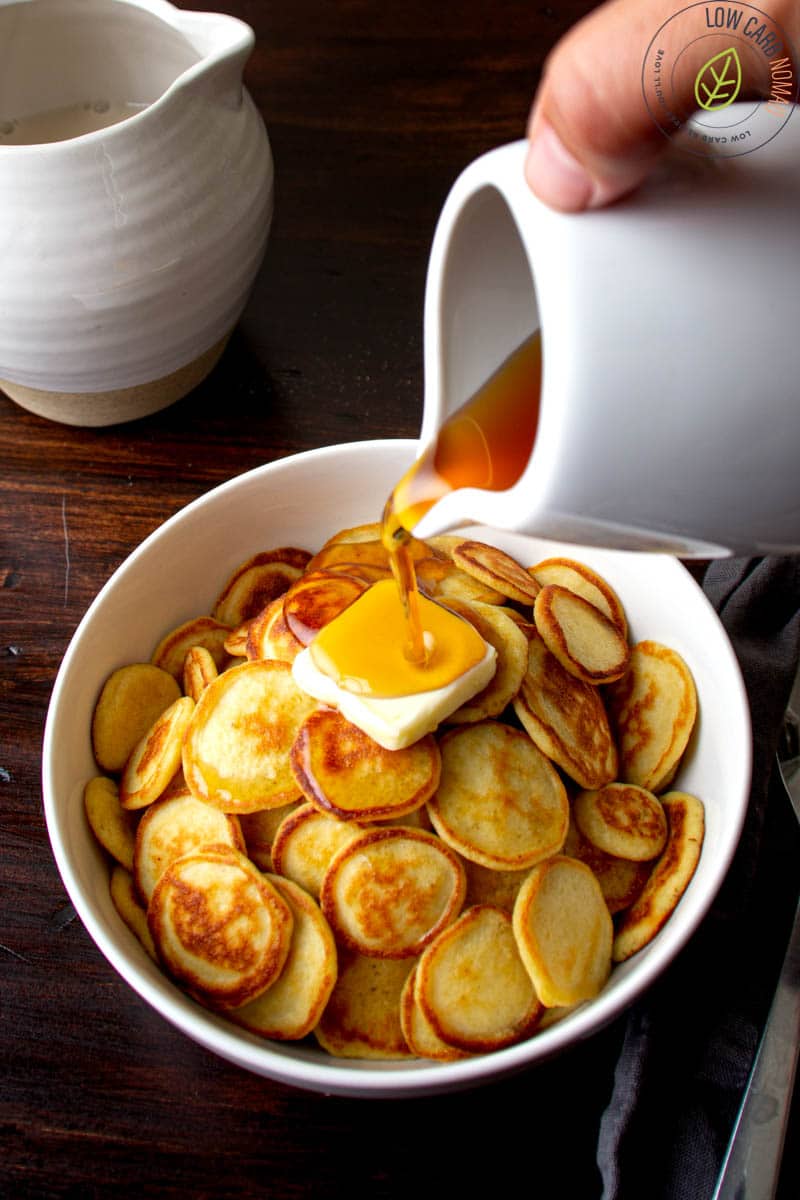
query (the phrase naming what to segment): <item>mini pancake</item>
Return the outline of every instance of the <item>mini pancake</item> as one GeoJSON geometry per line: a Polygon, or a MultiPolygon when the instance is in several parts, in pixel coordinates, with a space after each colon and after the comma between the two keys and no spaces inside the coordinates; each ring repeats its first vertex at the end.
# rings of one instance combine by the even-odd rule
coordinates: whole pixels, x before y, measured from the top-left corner
{"type": "Polygon", "coordinates": [[[585,863],[592,871],[598,881],[609,911],[613,915],[629,907],[637,899],[649,877],[652,864],[647,862],[635,862],[610,855],[599,849],[581,834],[575,823],[572,819],[562,853],[585,863]]]}
{"type": "Polygon", "coordinates": [[[136,828],[133,814],[122,807],[119,800],[119,789],[115,781],[102,775],[89,780],[84,790],[84,804],[88,822],[96,839],[115,860],[128,870],[132,870],[136,828]]]}
{"type": "Polygon", "coordinates": [[[542,1003],[547,1006],[569,1005],[593,998],[599,993],[610,973],[613,926],[599,883],[588,866],[576,859],[557,855],[535,866],[518,894],[513,914],[513,928],[520,954],[542,1003]]]}
{"type": "Polygon", "coordinates": [[[289,953],[279,978],[266,991],[243,1007],[235,1009],[229,1014],[234,1021],[260,1035],[278,1040],[298,1040],[310,1033],[317,1024],[329,999],[337,978],[337,951],[332,932],[314,900],[297,885],[276,875],[269,875],[268,880],[288,905],[292,913],[294,923],[289,953]]]}
{"type": "Polygon", "coordinates": [[[178,682],[181,678],[187,651],[193,646],[198,645],[205,647],[211,654],[219,670],[223,669],[228,656],[224,644],[232,631],[230,627],[209,616],[200,616],[186,622],[174,629],[160,641],[153,653],[151,662],[172,674],[178,682]]]}
{"type": "Polygon", "coordinates": [[[515,559],[498,548],[478,541],[466,540],[453,549],[453,561],[461,568],[487,586],[495,589],[509,599],[525,604],[533,604],[539,591],[539,583],[515,559]]]}
{"type": "Polygon", "coordinates": [[[148,903],[159,878],[172,861],[211,844],[225,844],[244,852],[245,844],[237,819],[197,799],[189,793],[164,800],[157,801],[148,808],[139,824],[136,835],[133,874],[139,895],[148,903]]]}
{"type": "Polygon", "coordinates": [[[497,606],[474,602],[468,605],[448,598],[447,606],[470,622],[487,643],[491,644],[497,652],[495,673],[488,685],[447,718],[449,724],[468,723],[499,716],[518,692],[527,669],[528,653],[528,638],[505,610],[497,606]]]}
{"type": "Polygon", "coordinates": [[[524,732],[491,720],[454,729],[439,740],[442,759],[441,783],[427,806],[431,820],[440,837],[463,857],[497,870],[521,870],[560,850],[566,835],[569,815],[566,791],[557,771],[524,732]]]}
{"type": "Polygon", "coordinates": [[[367,584],[360,580],[346,575],[322,571],[315,571],[305,575],[289,588],[283,597],[283,613],[286,624],[294,636],[305,646],[309,644],[320,630],[343,611],[366,590],[367,584]]]}
{"type": "Polygon", "coordinates": [[[580,832],[594,845],[608,854],[637,862],[649,861],[658,856],[664,848],[667,836],[667,821],[663,806],[657,797],[647,790],[631,784],[612,783],[599,790],[581,792],[574,800],[574,817],[580,832]]]}
{"type": "Polygon", "coordinates": [[[239,1007],[259,995],[278,979],[289,952],[293,926],[292,912],[284,899],[246,857],[227,846],[211,846],[173,861],[158,880],[148,907],[148,925],[162,962],[174,977],[201,994],[211,1005],[226,1008],[239,1007]]]}
{"type": "Polygon", "coordinates": [[[398,958],[416,956],[438,933],[455,919],[463,903],[466,885],[464,870],[458,856],[432,834],[410,828],[386,827],[367,831],[337,853],[324,876],[320,894],[321,907],[339,943],[368,956],[398,958]]]}
{"type": "Polygon", "coordinates": [[[501,604],[505,596],[498,590],[464,570],[449,558],[437,554],[424,556],[414,563],[420,589],[433,598],[438,599],[447,604],[453,599],[468,603],[501,604]]]}
{"type": "Polygon", "coordinates": [[[263,611],[249,623],[246,644],[247,658],[252,661],[280,661],[291,663],[304,647],[288,627],[283,613],[283,598],[279,597],[265,607],[263,611]]]}
{"type": "Polygon", "coordinates": [[[327,571],[341,571],[359,578],[357,569],[361,567],[380,569],[383,578],[390,573],[389,556],[379,537],[373,540],[364,540],[356,542],[339,542],[329,543],[311,558],[307,566],[308,572],[327,571]]]}
{"type": "Polygon", "coordinates": [[[137,895],[131,873],[118,863],[112,871],[110,881],[110,893],[113,904],[123,921],[134,934],[152,960],[158,961],[158,955],[147,922],[147,914],[137,895]]]}
{"type": "Polygon", "coordinates": [[[669,784],[686,747],[696,719],[697,700],[694,682],[688,666],[677,652],[654,641],[643,641],[634,646],[627,675],[609,688],[609,708],[620,756],[619,778],[657,793],[669,784]]]}
{"type": "Polygon", "coordinates": [[[542,561],[528,570],[541,586],[556,585],[566,588],[582,597],[597,608],[616,625],[623,637],[627,638],[627,623],[623,607],[616,593],[602,576],[581,562],[561,557],[554,557],[542,561]]]}
{"type": "Polygon", "coordinates": [[[669,833],[665,848],[637,899],[620,918],[613,944],[613,958],[615,962],[622,962],[640,950],[652,940],[670,917],[691,880],[700,857],[705,827],[703,804],[696,796],[676,791],[665,794],[661,799],[669,823],[669,833]]]}
{"type": "Polygon", "coordinates": [[[135,747],[156,720],[181,694],[178,684],[169,672],[150,664],[134,663],[122,667],[112,673],[104,684],[94,710],[91,731],[94,756],[103,771],[117,772],[121,770],[135,747]]]}
{"type": "Polygon", "coordinates": [[[258,615],[269,602],[283,594],[305,569],[311,556],[308,552],[294,547],[283,547],[256,554],[244,562],[233,572],[217,599],[211,614],[217,620],[233,628],[258,615]]]}
{"type": "Polygon", "coordinates": [[[319,897],[323,879],[334,856],[346,845],[361,836],[363,828],[351,822],[345,822],[336,817],[320,811],[308,802],[294,809],[278,827],[271,848],[274,871],[292,880],[314,897],[319,897]]]}
{"type": "Polygon", "coordinates": [[[224,646],[226,653],[233,658],[245,658],[247,655],[247,645],[249,631],[253,618],[244,622],[231,631],[225,641],[224,646]]]}
{"type": "Polygon", "coordinates": [[[538,594],[534,607],[534,618],[536,627],[547,647],[566,670],[587,683],[601,685],[615,681],[623,675],[628,666],[630,651],[627,641],[616,625],[597,608],[582,597],[558,585],[545,585],[538,594]]]}
{"type": "Polygon", "coordinates": [[[475,906],[468,909],[424,951],[417,966],[414,996],[436,1036],[450,1045],[474,1054],[494,1050],[516,1043],[532,1033],[542,1014],[542,1007],[518,952],[509,915],[501,910],[488,906],[475,906]]]}
{"type": "Polygon", "coordinates": [[[189,649],[185,658],[182,678],[184,694],[191,697],[196,703],[205,689],[219,674],[214,658],[206,648],[201,646],[194,646],[189,649]]]}
{"type": "Polygon", "coordinates": [[[183,749],[183,769],[186,780],[194,796],[227,812],[236,814],[283,806],[298,798],[298,789],[289,765],[289,753],[298,728],[316,705],[295,685],[289,664],[272,661],[246,663],[229,669],[205,689],[186,732],[183,749]]]}
{"type": "Polygon", "coordinates": [[[325,541],[322,548],[325,549],[332,545],[379,541],[381,539],[382,527],[380,522],[371,522],[345,528],[340,530],[325,541]]]}
{"type": "Polygon", "coordinates": [[[527,671],[513,706],[520,721],[537,746],[583,788],[599,788],[617,777],[617,753],[604,705],[597,688],[571,675],[547,649],[539,635],[535,634],[529,642],[527,671]]]}
{"type": "Polygon", "coordinates": [[[467,886],[465,907],[476,905],[488,905],[502,909],[510,914],[513,909],[519,889],[529,873],[529,868],[517,870],[498,870],[489,868],[464,858],[467,886]]]}
{"type": "Polygon", "coordinates": [[[372,958],[340,950],[338,977],[331,996],[319,1022],[313,1032],[320,1045],[329,1053],[338,1057],[385,1060],[413,1058],[404,1038],[400,1021],[400,999],[405,981],[414,964],[414,959],[397,960],[372,958]]]}
{"type": "Polygon", "coordinates": [[[125,767],[120,784],[119,796],[121,805],[127,809],[138,809],[147,806],[160,797],[180,767],[183,741],[196,707],[191,697],[181,697],[162,713],[134,749],[125,767]]]}
{"type": "Polygon", "coordinates": [[[454,1061],[470,1057],[467,1052],[447,1044],[436,1033],[417,1001],[414,994],[416,975],[416,965],[406,979],[400,999],[400,1020],[402,1032],[410,1050],[416,1056],[442,1062],[454,1061]]]}
{"type": "Polygon", "coordinates": [[[309,801],[319,808],[342,818],[360,821],[403,816],[421,807],[435,791],[439,781],[441,762],[438,747],[433,735],[427,735],[405,749],[387,750],[334,710],[321,707],[311,714],[300,727],[291,749],[291,765],[298,787],[309,801]]]}
{"type": "Polygon", "coordinates": [[[287,816],[298,808],[301,802],[295,801],[275,809],[260,810],[238,816],[239,823],[245,842],[247,854],[260,869],[267,872],[273,872],[273,867],[271,849],[277,830],[287,816]]]}

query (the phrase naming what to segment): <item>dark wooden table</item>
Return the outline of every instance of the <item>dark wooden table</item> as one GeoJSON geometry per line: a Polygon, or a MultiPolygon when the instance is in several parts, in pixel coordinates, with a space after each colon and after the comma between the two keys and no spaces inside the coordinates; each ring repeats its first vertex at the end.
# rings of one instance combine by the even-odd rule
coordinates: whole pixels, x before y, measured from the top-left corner
{"type": "Polygon", "coordinates": [[[97,431],[68,428],[31,416],[0,395],[0,799],[2,803],[0,869],[0,1195],[11,1197],[169,1196],[389,1196],[506,1190],[512,1180],[527,1193],[586,1199],[600,1194],[594,1152],[600,1116],[610,1091],[621,1029],[614,1027],[552,1063],[498,1085],[440,1099],[368,1103],[309,1095],[237,1070],[198,1047],[159,1018],[115,975],[75,917],[53,861],[43,820],[39,772],[42,733],[50,691],[63,652],[83,612],[108,576],[148,533],[186,503],[235,474],[299,450],[369,437],[417,435],[421,415],[423,290],[428,251],[437,214],[455,175],[478,153],[521,135],[544,57],[555,41],[590,4],[583,0],[457,0],[450,5],[421,0],[296,0],[291,4],[230,0],[221,5],[252,24],[258,40],[245,77],[270,131],[277,171],[276,213],[267,259],[244,317],[216,371],[195,393],[157,416],[97,431]]]}

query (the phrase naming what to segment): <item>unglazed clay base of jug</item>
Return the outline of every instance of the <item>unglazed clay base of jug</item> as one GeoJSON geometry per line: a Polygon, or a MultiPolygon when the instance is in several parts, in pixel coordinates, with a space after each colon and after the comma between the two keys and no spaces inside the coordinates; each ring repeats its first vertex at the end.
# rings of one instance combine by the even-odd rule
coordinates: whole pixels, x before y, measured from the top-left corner
{"type": "Polygon", "coordinates": [[[0,6],[0,222],[3,268],[0,272],[0,388],[26,409],[68,424],[99,426],[144,416],[184,396],[211,371],[243,309],[265,252],[273,204],[273,161],[264,124],[242,84],[242,71],[253,45],[253,30],[233,17],[180,11],[164,0],[27,0],[0,6]]]}
{"type": "Polygon", "coordinates": [[[435,503],[414,531],[422,538],[471,522],[573,542],[698,556],[800,552],[800,401],[800,289],[797,285],[800,239],[800,112],[795,111],[770,142],[737,157],[704,161],[675,146],[661,168],[634,195],[604,210],[567,215],[550,210],[533,195],[524,180],[525,142],[500,147],[465,168],[444,205],[431,251],[425,299],[425,401],[421,443],[430,446],[442,425],[532,331],[541,330],[543,364],[538,428],[527,466],[516,484],[501,492],[462,487],[435,503]]]}
{"type": "Polygon", "coordinates": [[[202,382],[217,364],[229,340],[227,336],[192,362],[161,379],[107,392],[77,394],[48,392],[25,387],[0,379],[0,389],[20,406],[37,415],[70,425],[82,427],[99,427],[147,416],[169,406],[185,396],[202,382]]]}

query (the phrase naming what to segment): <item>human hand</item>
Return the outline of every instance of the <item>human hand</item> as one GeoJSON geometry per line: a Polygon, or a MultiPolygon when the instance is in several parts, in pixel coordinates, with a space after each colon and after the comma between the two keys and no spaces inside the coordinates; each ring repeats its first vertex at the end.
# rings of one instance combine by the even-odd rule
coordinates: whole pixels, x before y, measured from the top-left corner
{"type": "MultiPolygon", "coordinates": [[[[670,143],[649,112],[642,90],[642,69],[647,49],[659,29],[680,10],[680,0],[610,0],[592,11],[562,38],[548,57],[528,123],[529,150],[526,165],[526,179],[538,197],[553,208],[572,212],[604,206],[634,189],[646,178],[670,143]]],[[[800,3],[796,0],[758,0],[759,8],[767,9],[795,45],[800,31],[800,3]]],[[[678,106],[684,119],[697,107],[693,96],[693,74],[690,70],[679,84],[678,106]]]]}

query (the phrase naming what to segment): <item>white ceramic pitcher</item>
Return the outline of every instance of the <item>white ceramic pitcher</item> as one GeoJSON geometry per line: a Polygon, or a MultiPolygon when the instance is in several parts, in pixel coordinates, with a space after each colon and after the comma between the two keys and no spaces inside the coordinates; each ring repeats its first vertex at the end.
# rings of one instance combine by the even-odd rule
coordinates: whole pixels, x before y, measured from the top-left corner
{"type": "Polygon", "coordinates": [[[255,40],[250,26],[228,16],[180,11],[164,0],[28,0],[0,6],[0,389],[36,413],[77,425],[102,425],[151,413],[190,391],[215,364],[243,308],[265,249],[272,210],[273,164],[264,124],[242,84],[242,72],[255,40]],[[59,139],[42,143],[43,132],[59,139]],[[101,128],[113,116],[125,118],[101,128]]]}
{"type": "Polygon", "coordinates": [[[676,150],[644,188],[607,210],[571,215],[556,214],[533,197],[523,178],[524,142],[507,145],[475,161],[458,179],[442,211],[431,252],[425,306],[425,403],[421,443],[430,444],[441,424],[529,334],[541,328],[543,359],[540,419],[531,457],[521,479],[505,493],[462,488],[440,499],[416,528],[423,537],[470,521],[574,542],[673,552],[687,556],[800,551],[800,116],[796,112],[773,140],[750,154],[709,162],[676,150]]]}

